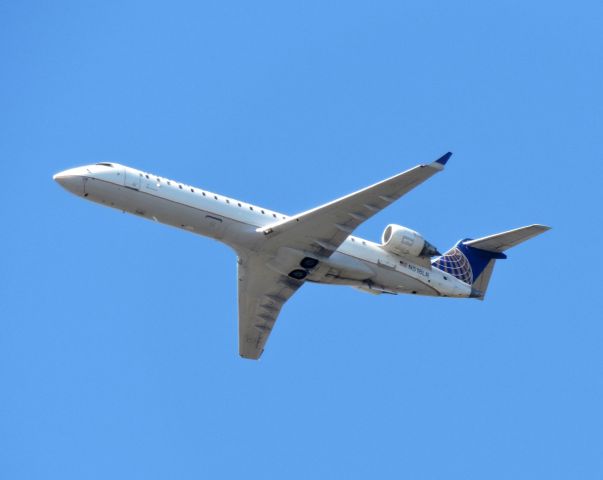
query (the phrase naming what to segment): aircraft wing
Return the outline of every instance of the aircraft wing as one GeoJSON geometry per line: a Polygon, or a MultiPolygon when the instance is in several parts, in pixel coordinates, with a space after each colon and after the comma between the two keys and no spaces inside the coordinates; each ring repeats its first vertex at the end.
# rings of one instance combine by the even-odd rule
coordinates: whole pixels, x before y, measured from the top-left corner
{"type": "Polygon", "coordinates": [[[275,251],[284,246],[314,253],[319,256],[329,257],[359,225],[444,168],[452,153],[448,153],[430,164],[423,164],[363,189],[311,210],[301,213],[282,221],[261,227],[257,230],[267,235],[262,248],[264,252],[275,251]]]}
{"type": "Polygon", "coordinates": [[[276,320],[284,303],[288,300],[303,283],[303,282],[278,273],[269,268],[266,264],[265,258],[259,255],[240,255],[238,261],[238,293],[239,315],[239,353],[241,357],[251,359],[259,359],[276,320]]]}
{"type": "Polygon", "coordinates": [[[378,183],[324,205],[291,217],[286,220],[258,228],[265,236],[260,253],[239,254],[238,268],[239,304],[239,353],[243,358],[257,359],[261,356],[266,342],[284,303],[305,283],[280,273],[267,265],[283,246],[328,258],[359,225],[444,168],[452,153],[447,153],[435,162],[418,166],[378,183]]]}

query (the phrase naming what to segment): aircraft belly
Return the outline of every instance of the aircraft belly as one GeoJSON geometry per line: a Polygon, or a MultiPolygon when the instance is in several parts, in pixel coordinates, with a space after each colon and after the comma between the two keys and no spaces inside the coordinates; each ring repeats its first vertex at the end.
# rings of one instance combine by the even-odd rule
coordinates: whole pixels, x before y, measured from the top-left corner
{"type": "Polygon", "coordinates": [[[389,288],[400,293],[414,293],[422,295],[439,295],[437,290],[426,283],[426,281],[416,279],[399,272],[385,272],[379,276],[380,283],[389,288]]]}
{"type": "Polygon", "coordinates": [[[308,276],[308,280],[319,283],[355,286],[373,286],[394,293],[407,293],[432,296],[440,296],[439,292],[429,284],[429,280],[416,279],[398,270],[395,265],[386,266],[365,261],[352,256],[336,252],[330,258],[320,263],[318,268],[308,276]]]}
{"type": "Polygon", "coordinates": [[[353,257],[335,251],[332,256],[325,262],[330,268],[339,271],[341,277],[349,279],[360,280],[366,280],[375,276],[375,270],[370,267],[367,263],[353,257]]]}

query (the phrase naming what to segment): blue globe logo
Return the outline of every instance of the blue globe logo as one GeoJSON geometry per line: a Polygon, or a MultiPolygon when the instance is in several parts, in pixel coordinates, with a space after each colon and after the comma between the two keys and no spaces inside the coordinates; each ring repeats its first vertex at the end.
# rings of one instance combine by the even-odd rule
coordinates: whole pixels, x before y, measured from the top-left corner
{"type": "Polygon", "coordinates": [[[453,248],[436,260],[434,261],[433,266],[449,274],[470,285],[473,283],[473,276],[471,266],[464,254],[457,248],[453,248]]]}

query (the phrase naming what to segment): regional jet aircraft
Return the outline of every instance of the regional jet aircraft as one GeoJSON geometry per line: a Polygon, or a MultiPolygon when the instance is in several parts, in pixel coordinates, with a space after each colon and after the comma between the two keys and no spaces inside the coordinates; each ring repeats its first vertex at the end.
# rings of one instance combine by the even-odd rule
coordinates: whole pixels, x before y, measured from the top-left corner
{"type": "Polygon", "coordinates": [[[506,259],[504,251],[548,230],[544,225],[532,225],[473,240],[464,238],[443,255],[416,231],[394,224],[386,226],[380,244],[351,235],[359,225],[444,168],[451,155],[450,151],[432,163],[419,165],[395,176],[316,208],[290,216],[115,163],[99,163],[71,169],[56,174],[53,178],[68,191],[89,200],[149,219],[219,240],[235,250],[238,256],[239,351],[243,358],[259,359],[283,305],[306,282],[345,285],[373,294],[406,294],[484,299],[496,259],[506,259]]]}

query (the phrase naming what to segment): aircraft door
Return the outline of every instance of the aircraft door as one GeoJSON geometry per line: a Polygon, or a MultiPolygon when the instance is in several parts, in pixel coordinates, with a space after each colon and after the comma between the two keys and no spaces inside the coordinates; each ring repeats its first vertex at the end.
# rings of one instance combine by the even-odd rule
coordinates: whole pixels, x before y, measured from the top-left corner
{"type": "Polygon", "coordinates": [[[125,170],[125,186],[136,190],[140,190],[141,186],[142,174],[134,170],[127,168],[125,170]]]}

